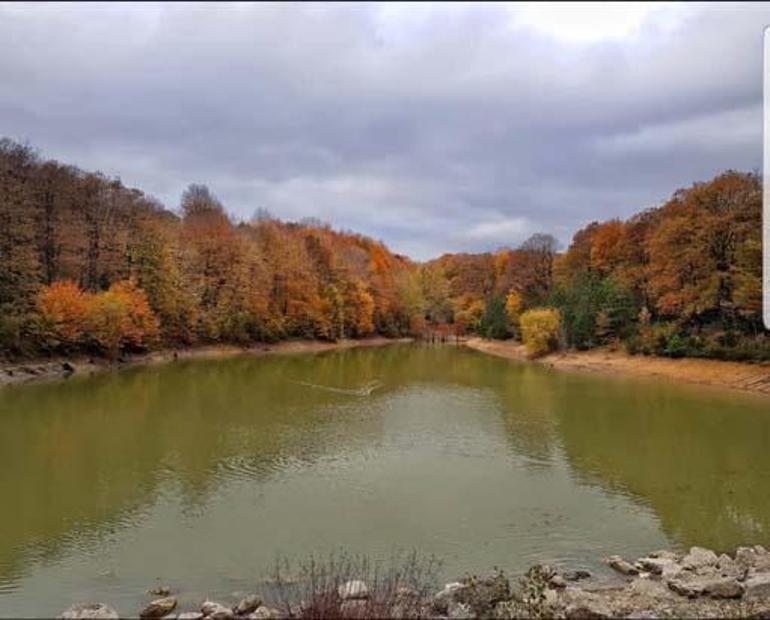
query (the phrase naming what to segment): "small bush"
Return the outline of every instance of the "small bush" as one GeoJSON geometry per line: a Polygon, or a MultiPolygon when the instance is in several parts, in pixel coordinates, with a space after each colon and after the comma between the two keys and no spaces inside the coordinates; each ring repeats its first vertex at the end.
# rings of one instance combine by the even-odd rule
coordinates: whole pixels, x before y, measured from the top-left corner
{"type": "Polygon", "coordinates": [[[561,330],[561,316],[559,310],[552,308],[539,308],[526,311],[521,315],[520,323],[522,339],[531,355],[542,355],[554,350],[558,347],[561,330]]]}
{"type": "Polygon", "coordinates": [[[270,580],[274,587],[276,604],[285,617],[308,619],[336,618],[382,618],[387,617],[418,618],[424,616],[426,607],[437,587],[437,575],[440,564],[435,558],[420,558],[415,551],[406,554],[394,553],[387,563],[373,562],[366,556],[351,556],[343,552],[331,553],[327,559],[320,560],[312,556],[300,563],[297,572],[292,572],[289,561],[285,559],[278,560],[270,580]],[[348,581],[364,581],[368,590],[368,596],[346,601],[340,597],[340,587],[348,581]]]}

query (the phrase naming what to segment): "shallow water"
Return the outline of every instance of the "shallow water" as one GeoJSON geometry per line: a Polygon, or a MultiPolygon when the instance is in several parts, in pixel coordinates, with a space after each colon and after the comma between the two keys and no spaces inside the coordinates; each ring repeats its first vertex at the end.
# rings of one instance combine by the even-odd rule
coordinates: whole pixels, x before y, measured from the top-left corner
{"type": "Polygon", "coordinates": [[[45,384],[0,389],[0,616],[54,615],[73,603],[101,601],[133,614],[148,600],[145,590],[161,582],[179,591],[182,603],[191,607],[207,595],[229,600],[266,578],[278,554],[294,558],[340,549],[386,557],[395,549],[413,549],[442,558],[444,579],[500,567],[514,574],[539,561],[602,572],[600,557],[617,552],[631,557],[656,548],[704,545],[724,551],[745,543],[770,545],[770,402],[765,398],[667,382],[564,373],[449,346],[397,345],[320,354],[185,361],[45,384]]]}

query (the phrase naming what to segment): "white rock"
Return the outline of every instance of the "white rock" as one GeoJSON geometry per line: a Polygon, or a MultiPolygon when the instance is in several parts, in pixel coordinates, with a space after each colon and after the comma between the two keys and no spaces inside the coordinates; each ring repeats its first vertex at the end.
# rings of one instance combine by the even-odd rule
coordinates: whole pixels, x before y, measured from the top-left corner
{"type": "Polygon", "coordinates": [[[339,586],[338,593],[339,597],[344,600],[359,599],[365,599],[369,597],[369,591],[366,583],[360,580],[351,580],[339,586]]]}

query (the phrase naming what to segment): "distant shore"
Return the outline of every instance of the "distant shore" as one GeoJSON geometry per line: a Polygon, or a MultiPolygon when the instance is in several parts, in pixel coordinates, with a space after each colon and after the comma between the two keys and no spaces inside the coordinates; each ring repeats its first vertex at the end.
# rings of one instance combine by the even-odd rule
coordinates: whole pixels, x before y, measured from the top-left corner
{"type": "MultiPolygon", "coordinates": [[[[681,358],[677,359],[652,356],[630,355],[623,352],[604,349],[595,349],[586,351],[571,351],[552,353],[531,361],[561,370],[591,372],[609,374],[670,379],[676,381],[715,386],[770,396],[770,363],[755,364],[707,359],[681,358]]],[[[465,345],[475,350],[510,359],[530,360],[523,344],[512,341],[487,340],[473,336],[464,341],[465,345]]]]}
{"type": "Polygon", "coordinates": [[[290,340],[273,343],[263,343],[242,347],[224,344],[174,349],[166,349],[128,356],[112,363],[106,358],[82,356],[60,356],[12,362],[0,362],[0,386],[35,381],[60,379],[75,375],[88,375],[106,371],[130,367],[166,363],[181,359],[233,357],[239,355],[254,355],[312,353],[361,347],[383,346],[398,343],[412,342],[412,338],[389,338],[375,336],[361,339],[344,339],[334,342],[328,342],[317,340],[290,340]]]}

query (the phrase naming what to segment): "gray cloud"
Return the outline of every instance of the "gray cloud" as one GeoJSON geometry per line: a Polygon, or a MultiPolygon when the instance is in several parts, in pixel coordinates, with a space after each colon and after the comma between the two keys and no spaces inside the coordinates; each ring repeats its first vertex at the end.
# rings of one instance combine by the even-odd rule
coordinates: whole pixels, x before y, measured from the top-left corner
{"type": "MultiPolygon", "coordinates": [[[[288,219],[312,216],[383,239],[396,250],[421,259],[448,251],[485,250],[516,243],[535,231],[550,231],[566,244],[575,230],[591,220],[625,216],[666,199],[677,188],[730,168],[749,170],[761,166],[762,27],[770,21],[770,5],[694,5],[653,8],[631,33],[576,42],[532,24],[526,5],[423,5],[415,9],[394,5],[40,5],[0,4],[0,134],[28,140],[49,156],[120,177],[174,207],[188,182],[206,182],[235,214],[246,218],[259,206],[288,219]]],[[[591,18],[608,27],[601,7],[591,18]]]]}

